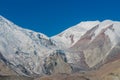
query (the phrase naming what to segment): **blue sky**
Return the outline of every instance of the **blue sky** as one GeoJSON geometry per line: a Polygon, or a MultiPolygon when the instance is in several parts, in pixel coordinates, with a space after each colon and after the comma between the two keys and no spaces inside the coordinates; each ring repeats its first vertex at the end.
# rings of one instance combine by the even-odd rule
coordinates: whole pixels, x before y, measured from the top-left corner
{"type": "Polygon", "coordinates": [[[91,20],[89,21],[95,20],[99,20],[101,21],[107,19],[115,20],[120,21],[120,0],[0,0],[0,15],[1,15],[5,17],[21,27],[30,29],[36,31],[41,32],[49,36],[55,35],[71,26],[72,26],[82,21],[84,21],[91,20]]]}

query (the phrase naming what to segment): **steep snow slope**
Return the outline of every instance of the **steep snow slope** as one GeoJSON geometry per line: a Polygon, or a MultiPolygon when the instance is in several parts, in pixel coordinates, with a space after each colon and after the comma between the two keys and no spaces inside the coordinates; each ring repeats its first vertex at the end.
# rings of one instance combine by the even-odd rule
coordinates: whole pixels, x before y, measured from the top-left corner
{"type": "Polygon", "coordinates": [[[0,54],[2,58],[3,56],[3,61],[7,64],[12,68],[16,70],[15,71],[23,75],[28,75],[44,73],[42,71],[42,67],[43,63],[42,62],[44,58],[44,56],[48,55],[49,52],[52,51],[55,46],[55,45],[52,41],[51,39],[50,39],[46,36],[44,34],[35,32],[30,30],[24,29],[23,29],[19,27],[13,23],[7,20],[1,16],[0,17],[0,54]]]}
{"type": "MultiPolygon", "coordinates": [[[[120,45],[120,22],[113,21],[107,20],[106,20],[102,22],[97,26],[96,26],[89,30],[82,36],[81,37],[70,49],[71,50],[73,50],[73,53],[77,51],[80,54],[75,54],[79,56],[79,55],[83,55],[85,60],[85,61],[90,68],[95,67],[97,67],[101,65],[107,61],[108,61],[107,59],[108,55],[110,60],[111,58],[111,61],[113,57],[118,56],[120,55],[119,53],[120,47],[119,43],[120,45]]],[[[79,58],[78,59],[79,61],[79,58]]]]}
{"type": "Polygon", "coordinates": [[[54,40],[55,40],[57,45],[61,47],[59,48],[68,48],[75,44],[80,38],[83,34],[85,34],[88,30],[97,25],[101,22],[97,21],[85,21],[87,22],[82,22],[76,25],[71,27],[68,29],[67,29],[59,34],[52,37],[50,38],[54,40]]]}

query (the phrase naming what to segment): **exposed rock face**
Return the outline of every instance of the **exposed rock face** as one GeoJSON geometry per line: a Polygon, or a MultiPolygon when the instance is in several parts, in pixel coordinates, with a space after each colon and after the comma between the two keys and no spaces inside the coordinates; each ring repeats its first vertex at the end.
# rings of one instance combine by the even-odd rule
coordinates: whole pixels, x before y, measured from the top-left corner
{"type": "Polygon", "coordinates": [[[120,80],[120,60],[116,60],[118,61],[111,62],[104,65],[100,68],[99,69],[90,71],[78,73],[70,74],[57,74],[49,76],[45,76],[40,78],[34,79],[37,80],[120,80]]]}
{"type": "Polygon", "coordinates": [[[91,67],[92,67],[99,63],[101,60],[104,60],[104,58],[107,54],[107,51],[108,53],[112,46],[111,45],[111,43],[109,37],[106,35],[105,34],[102,30],[98,36],[96,36],[96,37],[92,42],[91,41],[87,47],[88,48],[84,50],[85,57],[86,61],[90,68],[91,67]],[[94,55],[91,55],[92,54],[94,55]]]}
{"type": "MultiPolygon", "coordinates": [[[[117,33],[120,33],[116,31],[118,30],[115,30],[115,28],[120,27],[115,25],[119,23],[117,23],[113,25],[114,24],[110,21],[105,21],[101,23],[102,24],[97,25],[91,29],[86,32],[86,35],[85,33],[82,37],[81,35],[80,41],[79,39],[78,42],[69,49],[72,49],[74,54],[74,51],[76,51],[80,52],[80,55],[84,54],[85,59],[85,63],[90,67],[88,68],[95,68],[95,67],[97,68],[104,64],[105,63],[107,62],[105,61],[110,61],[110,59],[113,60],[113,58],[115,59],[114,57],[117,56],[115,57],[119,56],[119,51],[120,50],[119,45],[118,45],[120,41],[116,38],[120,38],[117,33]],[[112,35],[108,34],[108,31],[111,31],[112,35]],[[103,27],[102,29],[100,28],[103,27]],[[107,25],[104,25],[105,24],[107,25]],[[114,35],[115,34],[117,35],[114,35]]],[[[120,57],[117,58],[117,59],[120,58],[120,57]]]]}
{"type": "Polygon", "coordinates": [[[50,54],[45,60],[45,61],[44,65],[46,74],[51,74],[64,73],[71,73],[72,72],[72,68],[71,68],[70,64],[67,63],[67,59],[65,53],[61,50],[55,50],[57,51],[53,52],[53,54],[50,54]]]}

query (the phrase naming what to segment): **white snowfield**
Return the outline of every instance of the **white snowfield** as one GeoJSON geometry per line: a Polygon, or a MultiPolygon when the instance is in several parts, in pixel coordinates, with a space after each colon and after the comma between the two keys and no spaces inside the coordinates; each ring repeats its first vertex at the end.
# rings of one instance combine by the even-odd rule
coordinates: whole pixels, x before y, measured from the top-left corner
{"type": "MultiPolygon", "coordinates": [[[[4,18],[5,17],[0,16],[0,60],[9,66],[18,73],[22,75],[31,76],[31,75],[33,76],[38,74],[39,75],[44,75],[44,62],[46,57],[47,57],[56,50],[63,50],[68,49],[77,43],[86,32],[98,25],[98,27],[95,31],[94,34],[96,34],[92,37],[91,41],[95,39],[95,38],[101,31],[102,30],[112,25],[113,26],[106,30],[105,34],[110,38],[113,47],[114,46],[119,42],[120,42],[120,22],[116,21],[106,20],[102,22],[98,21],[85,21],[78,24],[69,28],[61,33],[51,37],[48,37],[45,35],[44,34],[32,31],[33,30],[24,29],[18,26],[4,18]]],[[[65,52],[67,53],[66,55],[68,62],[75,64],[74,63],[74,61],[71,61],[73,57],[70,54],[69,56],[70,52],[65,52]]]]}

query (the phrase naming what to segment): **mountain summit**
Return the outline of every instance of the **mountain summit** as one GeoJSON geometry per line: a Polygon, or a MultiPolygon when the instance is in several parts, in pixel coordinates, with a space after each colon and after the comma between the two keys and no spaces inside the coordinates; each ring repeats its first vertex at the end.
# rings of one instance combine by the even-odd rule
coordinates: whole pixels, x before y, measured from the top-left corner
{"type": "MultiPolygon", "coordinates": [[[[5,64],[7,66],[17,74],[31,77],[49,75],[63,73],[67,74],[76,73],[82,72],[95,71],[107,65],[120,60],[120,22],[116,21],[106,20],[102,22],[98,21],[88,21],[82,22],[72,27],[71,27],[64,31],[52,37],[48,37],[44,34],[32,31],[33,30],[24,29],[18,26],[1,16],[0,17],[0,58],[1,64],[5,64]]],[[[6,75],[1,71],[0,71],[1,75],[6,75]]],[[[115,68],[114,65],[111,69],[115,68]]],[[[119,66],[118,68],[120,67],[119,63],[117,66],[119,66]]],[[[107,66],[108,68],[111,66],[107,66]]]]}

